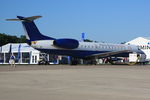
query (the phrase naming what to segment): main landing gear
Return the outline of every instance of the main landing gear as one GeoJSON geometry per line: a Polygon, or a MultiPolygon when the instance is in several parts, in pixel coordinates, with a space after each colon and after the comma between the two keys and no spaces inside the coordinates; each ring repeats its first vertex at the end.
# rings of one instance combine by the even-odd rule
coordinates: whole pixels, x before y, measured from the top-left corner
{"type": "Polygon", "coordinates": [[[96,65],[97,63],[95,59],[82,59],[71,57],[70,60],[70,65],[76,65],[80,64],[91,65],[96,65]]]}

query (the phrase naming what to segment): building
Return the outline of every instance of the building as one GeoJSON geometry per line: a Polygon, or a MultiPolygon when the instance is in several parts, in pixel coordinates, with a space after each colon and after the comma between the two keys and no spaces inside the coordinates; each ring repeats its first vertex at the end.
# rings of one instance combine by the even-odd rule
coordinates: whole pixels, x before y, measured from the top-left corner
{"type": "Polygon", "coordinates": [[[7,44],[1,47],[0,50],[0,64],[9,64],[9,60],[12,53],[14,54],[16,59],[15,59],[16,61],[15,62],[19,64],[38,64],[40,52],[37,50],[33,48],[26,43],[19,43],[21,44],[17,43],[11,43],[7,44]]]}
{"type": "Polygon", "coordinates": [[[150,37],[139,37],[137,38],[136,38],[126,43],[126,44],[131,45],[137,45],[139,48],[140,49],[146,54],[146,60],[149,61],[150,61],[150,37]]]}

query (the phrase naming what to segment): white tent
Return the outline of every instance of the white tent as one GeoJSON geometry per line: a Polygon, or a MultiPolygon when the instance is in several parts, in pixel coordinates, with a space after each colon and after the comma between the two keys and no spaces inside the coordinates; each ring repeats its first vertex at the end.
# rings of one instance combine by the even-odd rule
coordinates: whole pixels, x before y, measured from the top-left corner
{"type": "Polygon", "coordinates": [[[37,64],[39,59],[39,54],[41,53],[37,50],[33,48],[26,43],[10,43],[8,44],[7,44],[1,47],[0,52],[0,64],[7,64],[9,63],[9,59],[12,52],[15,56],[16,58],[16,63],[25,64],[37,64]]]}
{"type": "Polygon", "coordinates": [[[137,45],[139,48],[140,49],[146,54],[146,60],[150,61],[150,37],[139,37],[137,38],[136,38],[126,43],[126,44],[137,45]]]}

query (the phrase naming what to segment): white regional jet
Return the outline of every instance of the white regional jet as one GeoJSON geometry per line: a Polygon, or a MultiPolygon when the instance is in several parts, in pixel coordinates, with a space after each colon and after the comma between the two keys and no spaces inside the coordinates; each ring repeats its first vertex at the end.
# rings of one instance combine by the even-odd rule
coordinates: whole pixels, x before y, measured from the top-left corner
{"type": "MultiPolygon", "coordinates": [[[[41,17],[42,16],[37,16],[27,17],[17,16],[17,19],[6,19],[9,21],[21,21],[23,25],[24,28],[27,41],[27,43],[33,47],[34,48],[42,52],[49,53],[47,54],[61,55],[65,55],[70,56],[74,58],[89,59],[101,58],[112,57],[129,57],[129,53],[136,53],[140,55],[140,54],[144,54],[144,52],[140,50],[137,46],[132,45],[120,44],[99,43],[87,42],[81,42],[75,39],[67,38],[62,38],[58,39],[51,37],[46,36],[40,33],[34,22],[34,20],[41,17]]],[[[73,59],[72,62],[75,62],[73,59]]]]}

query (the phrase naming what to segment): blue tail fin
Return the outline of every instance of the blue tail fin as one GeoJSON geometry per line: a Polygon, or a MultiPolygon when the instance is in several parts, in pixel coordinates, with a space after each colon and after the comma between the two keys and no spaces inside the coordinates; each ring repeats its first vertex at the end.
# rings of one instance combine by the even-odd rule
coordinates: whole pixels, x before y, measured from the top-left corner
{"type": "Polygon", "coordinates": [[[34,22],[34,20],[41,17],[42,16],[37,16],[27,17],[17,16],[18,19],[6,19],[9,21],[22,21],[23,26],[25,31],[26,39],[29,41],[44,40],[53,40],[55,39],[41,34],[36,26],[34,22]]]}

